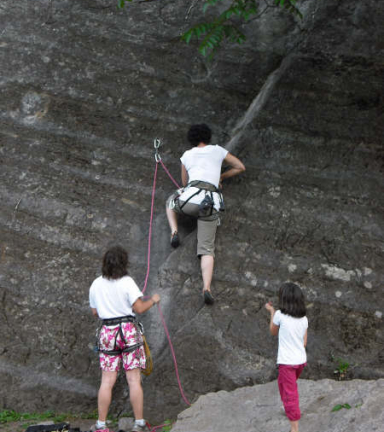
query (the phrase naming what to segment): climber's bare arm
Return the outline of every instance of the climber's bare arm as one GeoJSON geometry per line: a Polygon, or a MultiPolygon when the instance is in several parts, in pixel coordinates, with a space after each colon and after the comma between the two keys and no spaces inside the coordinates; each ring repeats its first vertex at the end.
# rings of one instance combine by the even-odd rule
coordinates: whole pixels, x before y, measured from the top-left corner
{"type": "Polygon", "coordinates": [[[230,166],[230,169],[221,174],[220,181],[220,183],[225,179],[235,176],[245,171],[245,167],[244,165],[239,159],[228,152],[226,158],[225,156],[224,162],[230,166]]]}

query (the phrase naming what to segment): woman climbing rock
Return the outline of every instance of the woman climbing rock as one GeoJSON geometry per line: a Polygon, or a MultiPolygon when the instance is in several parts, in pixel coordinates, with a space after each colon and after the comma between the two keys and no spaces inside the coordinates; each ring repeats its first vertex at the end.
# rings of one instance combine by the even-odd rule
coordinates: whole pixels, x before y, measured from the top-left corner
{"type": "Polygon", "coordinates": [[[213,304],[214,300],[211,290],[211,285],[214,266],[216,229],[219,223],[219,212],[224,209],[223,199],[220,188],[223,180],[239,174],[245,171],[245,167],[241,161],[219,145],[210,145],[211,135],[211,130],[205,123],[190,126],[187,136],[188,140],[193,148],[185,152],[181,158],[181,175],[183,188],[175,192],[167,201],[166,212],[171,231],[171,244],[175,249],[181,243],[178,232],[177,217],[179,213],[197,218],[197,255],[200,259],[203,282],[203,296],[206,304],[213,304]],[[229,169],[221,173],[222,163],[229,165],[229,169]]]}

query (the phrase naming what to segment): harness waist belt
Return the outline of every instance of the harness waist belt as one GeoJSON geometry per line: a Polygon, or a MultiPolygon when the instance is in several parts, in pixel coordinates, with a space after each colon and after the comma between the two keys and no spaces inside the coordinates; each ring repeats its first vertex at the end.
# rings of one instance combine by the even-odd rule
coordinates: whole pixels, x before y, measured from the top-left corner
{"type": "Polygon", "coordinates": [[[126,322],[136,322],[136,317],[131,315],[128,315],[128,316],[112,318],[108,319],[102,319],[103,325],[111,326],[112,325],[117,325],[126,322]]]}
{"type": "Polygon", "coordinates": [[[134,345],[132,345],[123,349],[105,350],[99,350],[99,352],[101,352],[104,354],[113,356],[117,356],[122,354],[123,353],[130,353],[136,350],[145,344],[143,343],[145,342],[141,342],[134,345]]]}
{"type": "Polygon", "coordinates": [[[186,186],[196,187],[200,189],[203,189],[211,192],[215,192],[220,193],[220,190],[214,185],[208,182],[201,181],[197,180],[193,181],[192,181],[186,186]]]}

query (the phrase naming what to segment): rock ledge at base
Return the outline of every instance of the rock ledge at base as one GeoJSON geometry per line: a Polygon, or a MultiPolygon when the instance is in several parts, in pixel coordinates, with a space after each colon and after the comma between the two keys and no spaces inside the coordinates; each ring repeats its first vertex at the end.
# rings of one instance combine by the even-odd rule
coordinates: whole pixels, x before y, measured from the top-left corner
{"type": "MultiPolygon", "coordinates": [[[[300,423],[300,432],[363,432],[384,431],[384,380],[370,381],[357,380],[340,382],[327,379],[317,381],[299,380],[299,390],[302,415],[300,423]],[[348,404],[352,407],[333,412],[334,406],[348,404]]],[[[228,431],[255,432],[287,432],[289,428],[288,420],[285,416],[279,396],[277,381],[265,384],[239,388],[232,392],[222,391],[215,393],[210,393],[199,398],[191,407],[180,413],[172,432],[224,432],[228,431]]]]}

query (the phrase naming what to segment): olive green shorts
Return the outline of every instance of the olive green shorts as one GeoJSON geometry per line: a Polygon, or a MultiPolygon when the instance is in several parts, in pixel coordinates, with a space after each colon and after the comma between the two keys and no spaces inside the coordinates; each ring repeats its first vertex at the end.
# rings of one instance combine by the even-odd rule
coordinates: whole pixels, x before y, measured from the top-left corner
{"type": "Polygon", "coordinates": [[[173,194],[167,201],[167,207],[170,208],[177,213],[193,217],[197,219],[197,256],[206,255],[215,256],[215,239],[217,228],[220,224],[219,213],[215,210],[213,210],[212,215],[206,216],[202,216],[199,213],[199,204],[187,203],[183,206],[183,201],[178,200],[173,194]]]}

